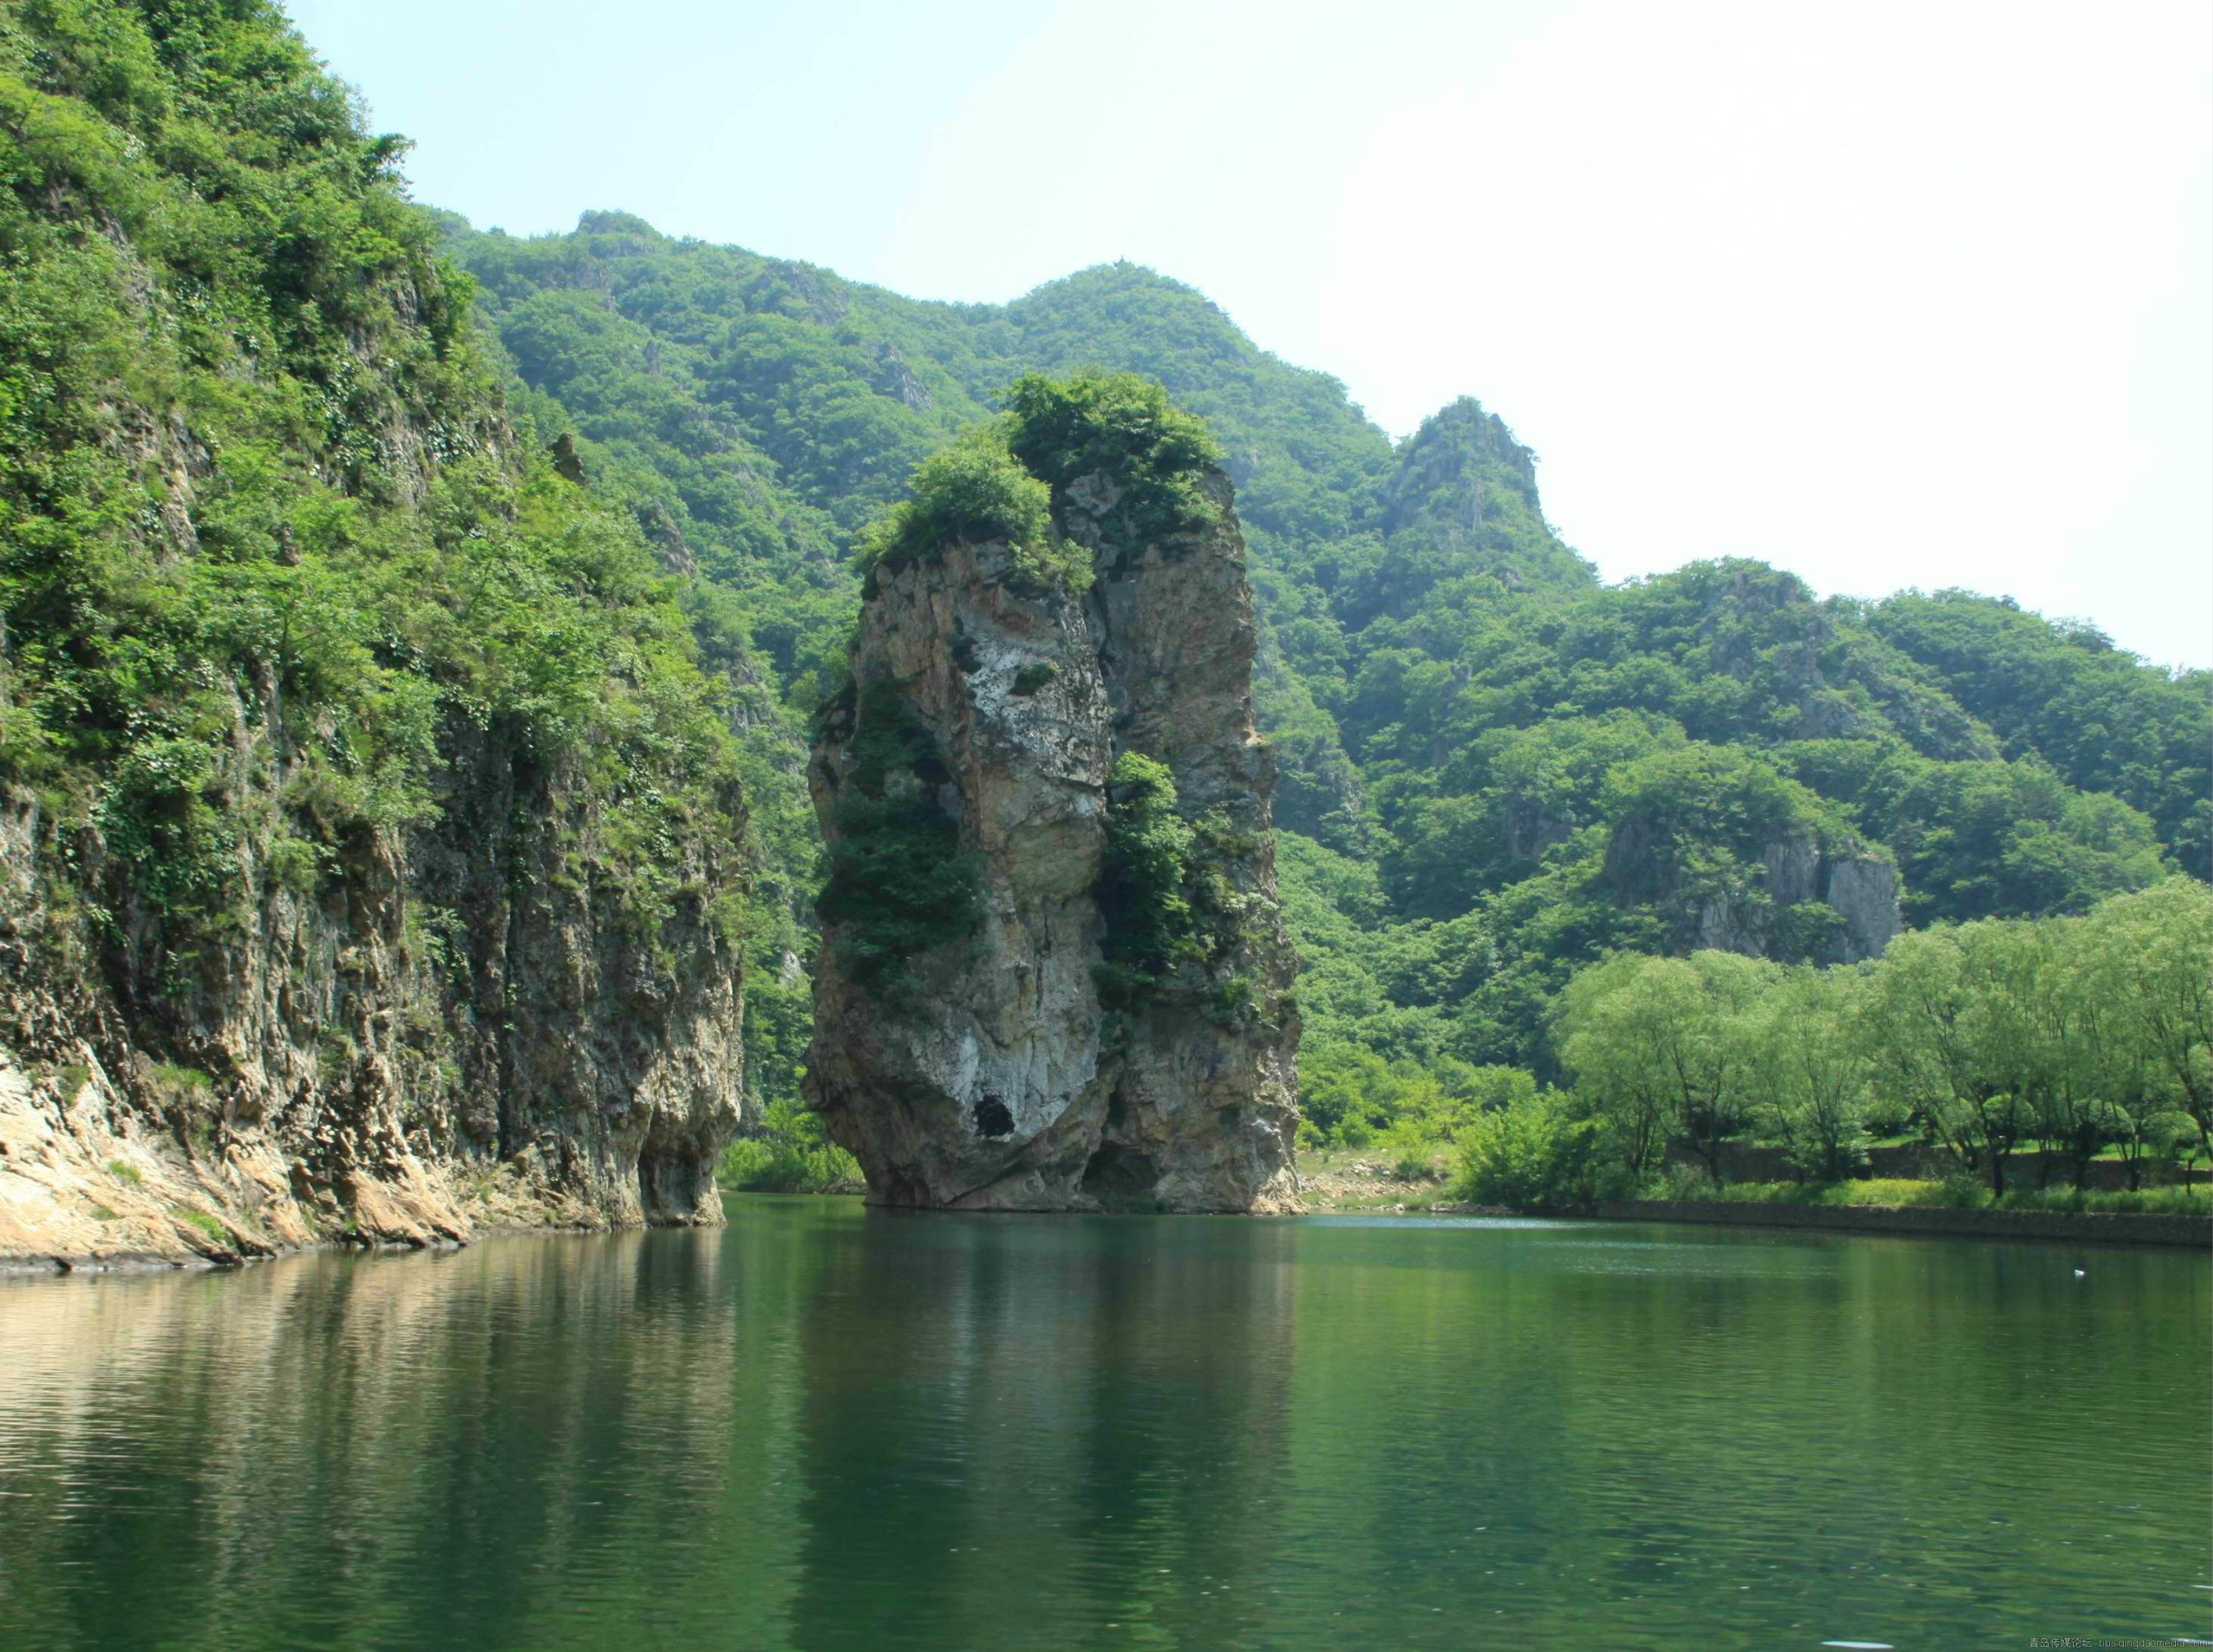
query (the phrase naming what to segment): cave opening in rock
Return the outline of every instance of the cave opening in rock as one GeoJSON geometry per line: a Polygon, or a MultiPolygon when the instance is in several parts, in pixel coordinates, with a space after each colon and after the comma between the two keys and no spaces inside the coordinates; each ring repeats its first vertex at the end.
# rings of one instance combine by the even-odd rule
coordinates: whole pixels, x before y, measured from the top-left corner
{"type": "Polygon", "coordinates": [[[997,1138],[1010,1134],[1015,1127],[1013,1116],[1003,1099],[997,1096],[987,1094],[976,1102],[973,1110],[973,1118],[978,1133],[987,1138],[997,1138]]]}
{"type": "Polygon", "coordinates": [[[1088,1163],[1082,1183],[1082,1192],[1110,1210],[1148,1207],[1161,1171],[1151,1156],[1109,1144],[1100,1147],[1088,1163]]]}

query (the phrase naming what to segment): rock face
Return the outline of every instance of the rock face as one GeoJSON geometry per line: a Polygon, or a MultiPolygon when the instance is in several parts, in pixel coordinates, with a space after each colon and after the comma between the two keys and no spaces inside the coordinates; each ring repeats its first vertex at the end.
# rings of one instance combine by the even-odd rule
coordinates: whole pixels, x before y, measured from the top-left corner
{"type": "Polygon", "coordinates": [[[1088,592],[1041,589],[1016,577],[1004,543],[955,543],[878,577],[852,650],[853,701],[824,724],[809,773],[817,813],[835,845],[846,790],[863,784],[926,798],[954,826],[948,839],[974,870],[979,892],[972,930],[909,959],[898,983],[857,980],[840,924],[826,925],[808,1083],[832,1135],[859,1157],[874,1201],[897,1206],[1011,1210],[1286,1211],[1297,1208],[1293,1157],[1297,1021],[1287,991],[1295,966],[1277,905],[1269,812],[1274,763],[1251,723],[1254,617],[1227,478],[1210,471],[1202,481],[1219,526],[1150,539],[1131,525],[1116,478],[1094,472],[1057,491],[1056,528],[1089,554],[1095,579],[1088,592]],[[1206,880],[1216,922],[1209,957],[1185,961],[1148,991],[1119,990],[1104,963],[1108,918],[1102,902],[1115,761],[1130,751],[1159,762],[1172,774],[1179,813],[1197,828],[1192,886],[1206,880]],[[859,750],[873,721],[900,720],[915,759],[898,773],[871,774],[859,750]]]}
{"type": "Polygon", "coordinates": [[[1761,957],[1788,957],[1806,951],[1820,963],[1847,963],[1878,957],[1903,927],[1899,881],[1894,862],[1849,836],[1826,841],[1809,829],[1765,846],[1761,872],[1753,885],[1707,897],[1697,907],[1695,945],[1761,957]],[[1793,914],[1820,913],[1827,922],[1819,937],[1788,933],[1793,914]]]}
{"type": "MultiPolygon", "coordinates": [[[[413,835],[371,838],[314,896],[297,894],[256,861],[248,922],[182,966],[167,958],[160,987],[96,954],[79,922],[52,907],[37,872],[52,841],[34,799],[11,793],[0,829],[0,1262],[80,1267],[140,1261],[229,1260],[326,1241],[411,1245],[465,1241],[488,1226],[694,1224],[720,1219],[712,1161],[738,1124],[742,1005],[735,951],[694,911],[679,914],[652,946],[642,945],[560,847],[586,798],[487,740],[451,769],[442,820],[413,835]],[[157,1029],[160,1047],[195,1063],[154,1062],[142,1051],[157,1029]]],[[[102,847],[92,833],[67,846],[79,867],[96,870],[102,847]]]]}
{"type": "Polygon", "coordinates": [[[1901,886],[1895,862],[1853,837],[1838,837],[1824,841],[1812,832],[1804,832],[1769,846],[1764,857],[1765,892],[1783,907],[1817,902],[1826,904],[1843,920],[1828,952],[1829,962],[1854,963],[1880,957],[1902,929],[1901,886]]]}
{"type": "Polygon", "coordinates": [[[1670,944],[1682,949],[1716,949],[1753,956],[1843,964],[1878,957],[1902,929],[1901,885],[1894,861],[1885,853],[1849,835],[1800,826],[1759,846],[1759,869],[1719,890],[1692,891],[1652,869],[1662,860],[1653,847],[1657,829],[1650,820],[1633,818],[1619,825],[1607,847],[1606,875],[1616,889],[1655,902],[1670,919],[1670,944]]]}

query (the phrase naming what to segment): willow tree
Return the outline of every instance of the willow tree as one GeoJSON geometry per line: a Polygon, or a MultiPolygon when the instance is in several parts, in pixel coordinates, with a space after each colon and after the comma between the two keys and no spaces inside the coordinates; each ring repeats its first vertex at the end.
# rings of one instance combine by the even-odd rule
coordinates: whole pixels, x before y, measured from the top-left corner
{"type": "Polygon", "coordinates": [[[2213,1157],[2213,890],[2191,878],[2175,878],[2137,893],[2119,896],[2101,903],[2078,927],[2076,945],[2081,975],[2114,1024],[2113,1039],[2131,1044],[2144,1061],[2150,1093],[2189,1121],[2203,1152],[2213,1157]]]}
{"type": "Polygon", "coordinates": [[[1880,1029],[1874,1048],[1879,1078],[1899,1087],[1922,1114],[1936,1137],[1970,1168],[1987,1168],[1994,1192],[2004,1191],[2004,1163],[2033,1122],[2021,1093],[2009,985],[2008,951],[2001,924],[1988,922],[1911,932],[1893,939],[1871,981],[1870,1023],[1880,1029]]]}
{"type": "Polygon", "coordinates": [[[1868,995],[1865,977],[1856,970],[1799,966],[1788,969],[1761,994],[1750,1011],[1751,1033],[1766,1119],[1799,1172],[1829,1181],[1839,1180],[1866,1165],[1866,1100],[1872,1063],[1868,1026],[1862,1011],[1868,995]]]}
{"type": "Polygon", "coordinates": [[[1777,965],[1731,953],[1704,950],[1685,959],[1621,956],[1582,974],[1566,990],[1559,1026],[1562,1062],[1625,1149],[1625,1161],[1634,1174],[1658,1166],[1669,1130],[1688,1142],[1717,1183],[1724,1179],[1722,1149],[1751,1125],[1759,1096],[1759,1067],[1749,1011],[1777,973],[1777,965]]]}

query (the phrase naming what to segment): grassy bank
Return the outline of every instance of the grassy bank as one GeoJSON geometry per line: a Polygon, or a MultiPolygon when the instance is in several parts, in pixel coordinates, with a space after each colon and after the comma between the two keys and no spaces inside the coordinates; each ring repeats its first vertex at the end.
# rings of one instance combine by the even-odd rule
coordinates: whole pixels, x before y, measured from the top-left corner
{"type": "MultiPolygon", "coordinates": [[[[1877,1178],[1832,1183],[1751,1182],[1703,1187],[1693,1202],[1755,1205],[1791,1205],[1825,1208],[1958,1209],[1993,1211],[2192,1216],[2213,1220],[2213,1198],[2205,1187],[2168,1186],[2137,1190],[2028,1189],[2008,1193],[1994,1199],[1981,1186],[1966,1180],[1935,1181],[1877,1178]]],[[[1671,1194],[1655,1187],[1647,1197],[1665,1200],[1671,1194]]]]}
{"type": "Polygon", "coordinates": [[[2190,1210],[2118,1212],[1989,1204],[1966,1207],[1950,1205],[1876,1206],[1852,1203],[1817,1204],[1801,1201],[1710,1199],[1700,1200],[1631,1200],[1602,1205],[1581,1213],[1602,1219],[1696,1224],[1703,1225],[1783,1227],[1825,1230],[2172,1246],[2205,1250],[2213,1237],[2204,1200],[2190,1210]]]}

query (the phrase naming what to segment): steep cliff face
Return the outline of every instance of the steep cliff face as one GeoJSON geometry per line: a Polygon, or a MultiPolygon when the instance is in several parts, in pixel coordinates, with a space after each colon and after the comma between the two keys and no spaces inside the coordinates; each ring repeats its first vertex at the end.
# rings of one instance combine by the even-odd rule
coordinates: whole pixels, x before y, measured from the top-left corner
{"type": "Polygon", "coordinates": [[[1089,566],[1065,584],[1026,577],[1016,546],[956,538],[876,574],[852,653],[854,694],[823,726],[809,778],[826,836],[857,865],[893,807],[918,843],[941,832],[941,861],[970,891],[907,957],[871,960],[865,915],[827,905],[808,1085],[833,1137],[857,1154],[878,1202],[960,1208],[1269,1211],[1295,1208],[1295,1011],[1286,993],[1294,966],[1277,911],[1269,824],[1273,763],[1251,725],[1253,614],[1227,479],[1210,469],[1198,479],[1211,521],[1163,532],[1130,511],[1130,480],[1102,469],[1067,479],[1053,494],[1055,533],[1089,566]],[[1176,846],[1177,888],[1133,896],[1127,886],[1131,821],[1150,806],[1156,841],[1176,846]],[[1156,957],[1131,937],[1166,914],[1172,938],[1156,957]]]}
{"type": "Polygon", "coordinates": [[[1608,843],[1605,874],[1617,890],[1655,906],[1662,918],[1669,943],[1679,949],[1709,948],[1795,962],[1851,963],[1878,957],[1902,929],[1901,886],[1895,862],[1887,853],[1847,833],[1794,824],[1767,838],[1737,868],[1688,875],[1661,846],[1666,828],[1649,817],[1635,817],[1618,825],[1608,843]]]}
{"type": "Polygon", "coordinates": [[[1819,963],[1855,963],[1879,957],[1903,927],[1900,885],[1894,862],[1849,836],[1826,841],[1814,832],[1801,832],[1765,846],[1759,875],[1741,889],[1708,896],[1697,906],[1696,945],[1753,955],[1795,959],[1808,955],[1819,963]]]}
{"type": "MultiPolygon", "coordinates": [[[[229,1260],[326,1241],[412,1245],[466,1241],[487,1226],[691,1224],[720,1219],[712,1160],[738,1124],[742,1003],[731,948],[696,909],[644,943],[583,865],[556,847],[587,811],[577,793],[482,745],[453,766],[444,818],[431,830],[359,843],[359,855],[308,893],[287,887],[252,849],[242,859],[244,923],[184,958],[162,947],[137,971],[85,926],[46,871],[58,847],[82,865],[104,853],[96,835],[57,833],[34,799],[14,793],[0,838],[0,1258],[88,1267],[138,1260],[229,1260]]],[[[693,845],[690,872],[704,883],[735,872],[693,845]]]]}
{"type": "Polygon", "coordinates": [[[546,456],[509,421],[472,336],[466,289],[435,263],[435,228],[393,179],[397,142],[364,134],[346,94],[266,8],[35,7],[0,27],[0,1260],[222,1260],[320,1240],[426,1243],[508,1223],[595,1225],[715,1218],[711,1159],[737,1122],[741,1014],[735,914],[744,891],[728,699],[701,676],[686,619],[635,525],[578,487],[574,450],[546,456]]]}

